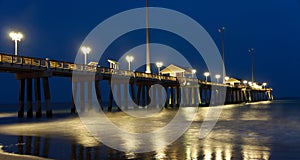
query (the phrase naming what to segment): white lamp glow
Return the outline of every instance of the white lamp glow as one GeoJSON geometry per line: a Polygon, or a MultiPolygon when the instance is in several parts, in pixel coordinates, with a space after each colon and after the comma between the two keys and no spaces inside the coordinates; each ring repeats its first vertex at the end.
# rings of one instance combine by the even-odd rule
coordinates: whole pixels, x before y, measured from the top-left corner
{"type": "Polygon", "coordinates": [[[160,69],[163,65],[163,63],[161,62],[156,62],[156,65],[158,69],[158,73],[160,76],[161,72],[160,74],[160,69]]]}
{"type": "Polygon", "coordinates": [[[16,33],[18,32],[10,32],[9,35],[11,38],[13,42],[14,40],[15,44],[15,54],[17,57],[18,53],[18,46],[17,45],[19,40],[20,42],[23,37],[23,34],[20,32],[16,33]]]}
{"type": "Polygon", "coordinates": [[[126,55],[126,60],[128,63],[128,69],[130,72],[131,68],[131,63],[133,62],[134,58],[133,56],[128,55],[127,57],[126,55]]]}
{"type": "Polygon", "coordinates": [[[204,72],[204,75],[206,79],[205,80],[207,83],[207,77],[211,75],[210,74],[209,72],[204,72]]]}
{"type": "Polygon", "coordinates": [[[91,48],[87,46],[82,46],[81,49],[82,53],[83,51],[84,57],[84,63],[86,66],[87,62],[87,54],[88,54],[91,52],[91,48]]]}

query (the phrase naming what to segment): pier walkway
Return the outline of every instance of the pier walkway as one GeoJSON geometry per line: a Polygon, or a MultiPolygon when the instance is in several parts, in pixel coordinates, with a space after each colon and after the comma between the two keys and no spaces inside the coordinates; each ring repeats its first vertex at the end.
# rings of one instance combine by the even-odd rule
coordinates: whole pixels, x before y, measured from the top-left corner
{"type": "MultiPolygon", "coordinates": [[[[54,77],[61,77],[72,78],[73,73],[82,74],[82,78],[72,80],[73,84],[73,93],[76,93],[72,97],[74,103],[79,89],[79,94],[83,95],[87,94],[88,107],[91,103],[91,93],[93,88],[95,89],[97,96],[98,103],[108,102],[107,111],[112,111],[113,104],[120,104],[125,107],[128,107],[128,97],[130,96],[137,106],[147,106],[152,100],[159,104],[164,103],[164,107],[195,106],[202,106],[239,103],[272,100],[272,88],[255,88],[251,86],[240,84],[231,85],[208,82],[193,78],[175,77],[153,74],[149,74],[141,72],[133,72],[126,70],[117,70],[110,68],[99,66],[76,64],[69,62],[59,61],[40,58],[29,57],[0,53],[0,72],[8,72],[16,75],[16,79],[20,81],[19,90],[19,99],[18,118],[24,117],[24,107],[26,103],[27,114],[27,117],[33,117],[33,92],[35,97],[35,105],[36,117],[42,117],[41,86],[43,86],[45,107],[47,117],[52,117],[52,108],[50,104],[50,93],[49,78],[54,77]],[[101,91],[100,81],[107,81],[110,88],[108,95],[108,100],[103,99],[101,91]],[[155,87],[150,91],[151,85],[160,84],[163,89],[155,87]],[[162,99],[163,90],[167,93],[165,99],[162,99]],[[112,97],[115,90],[118,93],[116,97],[112,97]],[[116,82],[111,83],[113,75],[116,82]],[[91,75],[93,78],[86,78],[86,75],[91,75]],[[86,83],[88,87],[87,92],[84,87],[86,83]],[[122,97],[120,91],[124,92],[122,97]],[[25,101],[25,93],[26,95],[26,102],[25,101]]],[[[76,113],[75,104],[71,108],[72,113],[76,113]]],[[[85,110],[84,104],[81,104],[81,111],[85,110]]]]}

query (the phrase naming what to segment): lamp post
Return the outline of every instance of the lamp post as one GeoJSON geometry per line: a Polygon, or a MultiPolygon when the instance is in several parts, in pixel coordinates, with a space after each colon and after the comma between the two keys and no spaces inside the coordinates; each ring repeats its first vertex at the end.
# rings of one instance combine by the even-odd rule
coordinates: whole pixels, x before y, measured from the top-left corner
{"type": "Polygon", "coordinates": [[[192,74],[192,78],[195,78],[195,73],[196,75],[197,71],[196,69],[193,69],[191,70],[192,74]]]}
{"type": "Polygon", "coordinates": [[[225,77],[225,72],[224,74],[225,70],[225,27],[221,27],[221,28],[217,30],[222,34],[222,59],[223,63],[222,68],[222,75],[223,81],[224,83],[225,77]]]}
{"type": "Polygon", "coordinates": [[[246,80],[244,80],[243,83],[245,85],[247,85],[248,81],[246,80]]]}
{"type": "Polygon", "coordinates": [[[263,85],[263,89],[266,89],[267,83],[264,82],[262,85],[263,85]]]}
{"type": "Polygon", "coordinates": [[[221,76],[222,75],[219,74],[215,75],[216,80],[217,78],[217,83],[219,83],[219,78],[220,80],[221,76]]]}
{"type": "Polygon", "coordinates": [[[82,53],[83,51],[84,57],[84,63],[86,66],[87,62],[87,54],[89,54],[91,50],[91,48],[87,46],[82,46],[81,49],[82,53]]]}
{"type": "Polygon", "coordinates": [[[205,72],[204,74],[205,78],[206,83],[207,81],[207,77],[211,74],[209,72],[205,72]]]}
{"type": "Polygon", "coordinates": [[[227,81],[231,78],[227,76],[225,76],[224,80],[225,78],[225,81],[227,81]]]}
{"type": "Polygon", "coordinates": [[[20,42],[23,37],[23,34],[20,32],[16,33],[18,32],[10,32],[9,35],[11,38],[13,42],[14,40],[15,44],[15,54],[17,57],[18,53],[18,47],[17,44],[19,40],[20,42]]]}
{"type": "Polygon", "coordinates": [[[127,57],[126,55],[126,60],[128,63],[128,69],[130,72],[131,68],[131,63],[134,59],[134,57],[129,55],[127,57]]]}
{"type": "Polygon", "coordinates": [[[252,48],[248,50],[251,55],[252,61],[252,83],[254,83],[254,48],[252,48]]]}
{"type": "Polygon", "coordinates": [[[253,83],[252,82],[248,82],[248,85],[252,87],[253,83]]]}
{"type": "Polygon", "coordinates": [[[146,0],[146,69],[145,73],[151,73],[150,62],[150,53],[149,38],[149,18],[148,13],[149,15],[148,10],[148,0],[146,0]]]}
{"type": "Polygon", "coordinates": [[[156,65],[158,69],[158,73],[160,76],[160,69],[163,65],[163,63],[161,62],[156,62],[156,65]]]}

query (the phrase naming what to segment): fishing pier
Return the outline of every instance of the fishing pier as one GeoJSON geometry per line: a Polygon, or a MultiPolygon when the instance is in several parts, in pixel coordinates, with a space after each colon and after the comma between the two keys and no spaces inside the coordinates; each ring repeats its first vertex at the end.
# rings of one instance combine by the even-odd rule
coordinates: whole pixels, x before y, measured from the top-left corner
{"type": "Polygon", "coordinates": [[[256,87],[241,83],[235,84],[223,84],[205,81],[195,78],[176,77],[163,75],[129,71],[94,65],[85,65],[47,59],[12,55],[0,53],[0,72],[6,72],[14,74],[19,82],[19,97],[18,118],[24,117],[25,105],[28,118],[34,117],[34,107],[37,118],[42,117],[42,105],[43,103],[47,117],[52,117],[52,112],[50,88],[49,82],[52,77],[62,77],[69,78],[73,88],[73,94],[72,98],[73,102],[80,97],[81,106],[76,108],[74,103],[71,108],[71,113],[76,113],[80,107],[80,112],[83,112],[91,108],[92,103],[92,91],[96,91],[96,98],[102,109],[111,112],[116,108],[120,111],[124,108],[145,107],[152,104],[156,104],[163,105],[157,107],[182,107],[186,106],[191,107],[220,105],[273,100],[272,88],[260,87],[256,87]],[[103,84],[108,85],[109,89],[108,91],[103,90],[103,84]],[[104,94],[108,94],[108,99],[104,99],[104,94]],[[83,76],[71,76],[75,73],[83,76]],[[104,81],[108,83],[99,83],[104,81]],[[43,99],[41,96],[43,91],[43,99]]]}

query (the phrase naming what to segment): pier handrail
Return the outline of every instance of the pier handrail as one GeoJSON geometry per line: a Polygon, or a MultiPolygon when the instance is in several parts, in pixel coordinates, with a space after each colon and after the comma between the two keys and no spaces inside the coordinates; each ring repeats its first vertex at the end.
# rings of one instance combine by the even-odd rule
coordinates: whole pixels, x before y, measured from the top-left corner
{"type": "Polygon", "coordinates": [[[127,70],[118,70],[111,68],[99,66],[91,65],[77,64],[70,62],[60,61],[56,60],[52,60],[45,58],[38,58],[8,54],[4,53],[0,53],[0,64],[9,64],[12,66],[16,65],[19,66],[27,66],[30,68],[37,68],[46,70],[49,69],[56,71],[65,71],[70,72],[74,71],[83,72],[100,73],[102,74],[124,76],[130,77],[134,77],[159,80],[172,81],[176,82],[179,81],[180,83],[187,82],[194,84],[201,84],[218,86],[229,87],[233,87],[244,88],[251,87],[251,89],[260,90],[271,91],[273,88],[255,88],[242,84],[237,85],[239,86],[231,86],[228,84],[224,84],[209,82],[205,82],[200,80],[196,78],[180,77],[167,76],[163,75],[153,74],[141,72],[134,72],[127,70]]]}
{"type": "Polygon", "coordinates": [[[177,81],[177,77],[166,76],[154,74],[150,74],[141,72],[133,72],[126,70],[118,70],[110,68],[91,65],[77,64],[74,63],[55,60],[50,60],[46,58],[38,58],[22,56],[11,55],[11,54],[0,53],[0,63],[4,63],[13,65],[28,66],[32,68],[32,67],[36,67],[44,69],[60,70],[75,71],[95,72],[99,72],[102,74],[120,75],[123,76],[133,76],[141,78],[145,78],[156,79],[172,81],[177,81]]]}

